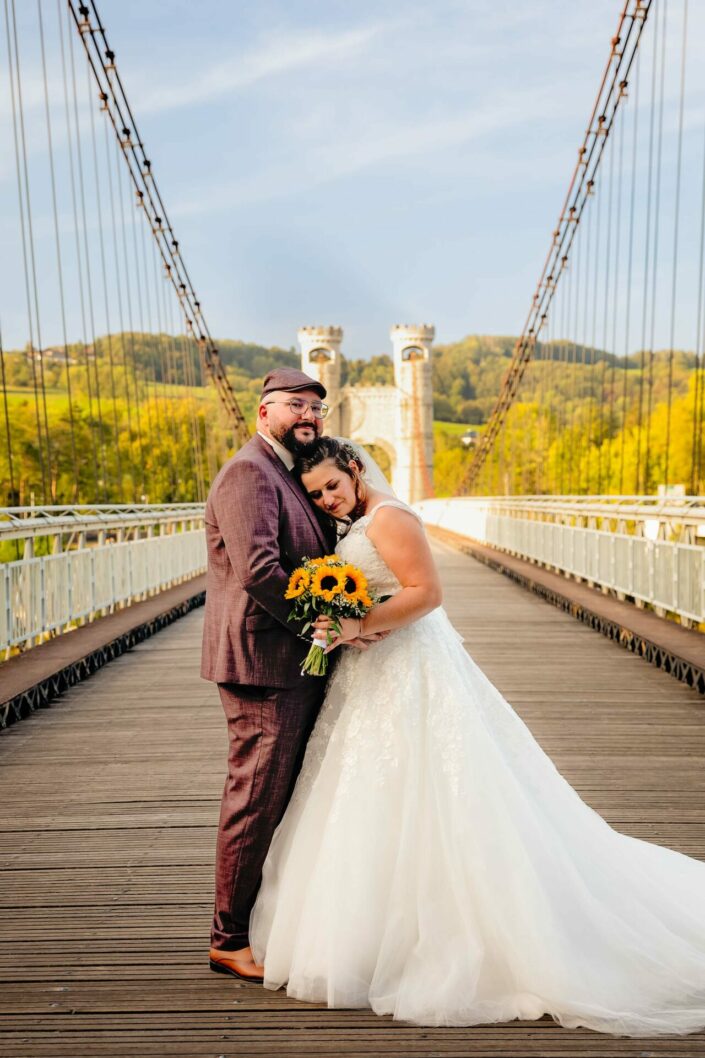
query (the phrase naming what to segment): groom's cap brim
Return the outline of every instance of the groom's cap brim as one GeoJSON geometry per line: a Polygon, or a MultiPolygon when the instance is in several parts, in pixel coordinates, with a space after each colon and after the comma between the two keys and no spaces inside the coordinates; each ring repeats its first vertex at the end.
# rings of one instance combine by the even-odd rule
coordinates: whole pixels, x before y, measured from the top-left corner
{"type": "Polygon", "coordinates": [[[319,394],[323,400],[326,396],[326,389],[319,381],[294,368],[283,367],[274,369],[268,373],[264,380],[262,392],[262,397],[273,391],[281,391],[294,392],[307,389],[312,389],[319,394]]]}

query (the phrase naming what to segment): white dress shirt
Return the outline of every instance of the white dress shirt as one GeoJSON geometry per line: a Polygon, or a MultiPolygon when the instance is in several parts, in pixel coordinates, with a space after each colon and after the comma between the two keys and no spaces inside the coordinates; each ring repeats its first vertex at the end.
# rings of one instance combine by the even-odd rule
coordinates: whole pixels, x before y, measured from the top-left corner
{"type": "Polygon", "coordinates": [[[294,464],[294,457],[288,449],[275,439],[267,435],[261,431],[257,430],[259,435],[276,453],[290,472],[293,468],[294,464]]]}

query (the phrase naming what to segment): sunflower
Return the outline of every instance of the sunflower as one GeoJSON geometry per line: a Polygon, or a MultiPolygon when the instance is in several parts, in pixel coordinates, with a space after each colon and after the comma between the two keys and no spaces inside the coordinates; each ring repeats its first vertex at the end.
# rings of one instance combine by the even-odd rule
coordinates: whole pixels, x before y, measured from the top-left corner
{"type": "Polygon", "coordinates": [[[346,564],[339,571],[344,581],[343,593],[348,601],[353,602],[362,602],[364,598],[370,598],[367,594],[367,580],[363,573],[356,567],[350,564],[346,564]]]}
{"type": "Polygon", "coordinates": [[[299,566],[291,575],[285,595],[285,600],[290,600],[301,596],[309,586],[310,582],[310,576],[305,568],[299,566]]]}
{"type": "Polygon", "coordinates": [[[309,564],[316,567],[328,564],[332,562],[341,562],[339,555],[334,554],[321,557],[315,558],[310,560],[309,564]]]}
{"type": "Polygon", "coordinates": [[[319,565],[313,575],[310,586],[311,594],[324,599],[329,602],[333,601],[334,597],[344,591],[345,585],[345,579],[341,569],[327,565],[319,565]]]}

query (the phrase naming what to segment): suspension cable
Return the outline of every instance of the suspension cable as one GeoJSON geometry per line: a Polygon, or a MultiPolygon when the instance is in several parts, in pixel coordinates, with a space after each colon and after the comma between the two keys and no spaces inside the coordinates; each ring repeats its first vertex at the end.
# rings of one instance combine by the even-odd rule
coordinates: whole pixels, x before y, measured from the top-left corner
{"type": "Polygon", "coordinates": [[[139,386],[131,286],[131,271],[129,263],[127,228],[125,213],[125,193],[123,183],[123,167],[120,160],[120,153],[117,141],[114,141],[114,156],[118,202],[120,217],[120,239],[122,254],[122,263],[125,280],[125,302],[129,332],[128,336],[129,360],[132,377],[139,452],[140,482],[140,494],[143,498],[147,492],[144,449],[141,414],[141,396],[139,386]]]}
{"type": "Polygon", "coordinates": [[[668,360],[668,388],[664,475],[664,483],[668,488],[670,459],[673,386],[673,374],[677,289],[678,259],[680,215],[682,156],[687,43],[688,9],[688,0],[684,0],[683,32],[682,36],[680,74],[680,92],[677,143],[676,180],[674,214],[673,259],[671,293],[671,312],[668,360]]]}
{"type": "Polygon", "coordinates": [[[106,326],[106,338],[113,416],[113,429],[115,449],[116,491],[118,499],[122,496],[122,463],[120,447],[120,435],[115,378],[110,303],[108,290],[105,242],[103,231],[103,216],[101,183],[99,170],[94,108],[91,104],[91,89],[90,75],[87,70],[87,95],[90,124],[96,206],[98,221],[98,239],[100,270],[102,280],[104,311],[106,326]]]}
{"type": "Polygon", "coordinates": [[[71,452],[74,478],[72,493],[73,502],[77,502],[79,494],[80,478],[77,454],[71,375],[64,290],[63,267],[59,226],[52,128],[49,97],[44,29],[41,5],[41,0],[37,0],[37,10],[43,83],[45,117],[46,125],[53,220],[63,344],[66,375],[71,452]]]}
{"type": "Polygon", "coordinates": [[[537,336],[545,322],[562,270],[561,262],[568,259],[580,216],[585,205],[588,184],[595,179],[615,115],[628,83],[629,74],[653,0],[626,0],[618,25],[590,120],[547,256],[522,333],[516,344],[513,358],[494,409],[476,451],[475,456],[461,487],[473,487],[480,470],[494,442],[501,424],[516,395],[518,382],[533,353],[537,336]]]}
{"type": "Polygon", "coordinates": [[[642,486],[642,472],[641,468],[642,442],[644,431],[644,388],[646,380],[647,327],[648,311],[648,297],[651,255],[651,233],[654,137],[656,106],[657,65],[659,21],[656,17],[654,24],[654,39],[652,61],[649,118],[645,236],[644,253],[644,270],[641,329],[640,368],[637,431],[637,444],[635,474],[636,478],[634,491],[638,494],[645,490],[645,481],[642,486]]]}
{"type": "Polygon", "coordinates": [[[133,431],[132,408],[126,350],[126,338],[123,308],[123,288],[118,248],[118,239],[115,204],[115,190],[112,172],[110,142],[107,123],[103,121],[106,170],[108,181],[108,197],[110,212],[112,236],[113,262],[115,273],[122,367],[123,386],[126,408],[128,441],[125,454],[129,468],[131,490],[133,502],[137,503],[137,485],[134,461],[132,457],[132,445],[133,431]]]}
{"type": "MultiPolygon", "coordinates": [[[[603,489],[603,455],[608,454],[608,439],[605,435],[605,424],[604,420],[606,380],[607,375],[609,304],[613,240],[614,171],[616,145],[613,141],[609,154],[607,184],[607,197],[606,234],[604,279],[604,291],[602,342],[603,350],[600,377],[599,422],[598,428],[597,465],[597,494],[601,496],[603,489]]],[[[620,121],[617,117],[615,136],[619,135],[620,121]]],[[[612,363],[614,363],[614,345],[612,351],[612,363]]]]}
{"type": "Polygon", "coordinates": [[[82,250],[85,263],[86,298],[87,316],[90,328],[90,336],[92,344],[92,355],[86,345],[84,349],[88,374],[92,361],[93,367],[92,381],[98,415],[98,433],[101,475],[99,484],[103,502],[107,502],[109,479],[107,467],[105,436],[105,427],[103,419],[101,388],[98,367],[98,355],[94,305],[91,261],[89,245],[83,158],[83,152],[81,140],[81,125],[78,108],[78,91],[76,75],[76,67],[72,36],[69,31],[68,36],[71,77],[73,96],[73,111],[76,149],[76,162],[78,197],[80,208],[82,239],[82,250]]]}
{"type": "Polygon", "coordinates": [[[705,278],[705,138],[704,136],[701,175],[699,257],[695,343],[695,375],[693,401],[693,422],[691,442],[691,466],[690,495],[699,494],[701,477],[702,434],[703,420],[703,393],[705,389],[702,377],[703,373],[705,326],[703,322],[703,309],[705,278]]]}
{"type": "Polygon", "coordinates": [[[249,437],[249,430],[209,330],[185,264],[152,169],[152,164],[146,155],[115,61],[115,53],[110,47],[94,0],[90,0],[90,8],[85,4],[68,0],[68,5],[107,113],[117,136],[136,194],[165,265],[170,265],[169,275],[179,298],[187,330],[195,332],[195,338],[203,348],[206,368],[233,423],[237,435],[242,443],[249,437]]]}
{"type": "MultiPolygon", "coordinates": [[[[24,145],[21,99],[21,84],[14,1],[11,0],[12,22],[12,33],[7,0],[4,1],[9,76],[10,80],[16,176],[19,202],[24,282],[29,336],[29,358],[31,362],[37,436],[37,448],[42,486],[42,499],[45,504],[50,494],[49,488],[51,459],[49,449],[45,458],[39,379],[37,369],[37,350],[34,339],[35,326],[30,277],[30,255],[33,263],[32,230],[29,221],[29,188],[26,167],[26,152],[24,145]],[[14,40],[14,57],[12,48],[14,40]]],[[[41,345],[38,354],[41,367],[41,345]]],[[[46,440],[47,446],[49,442],[47,430],[46,440]]]]}
{"type": "Polygon", "coordinates": [[[629,355],[632,291],[632,275],[634,252],[635,213],[636,191],[636,164],[637,158],[641,55],[638,53],[635,68],[635,91],[634,95],[632,153],[629,219],[628,252],[625,303],[624,346],[624,369],[622,394],[623,400],[619,479],[619,494],[624,496],[625,458],[625,449],[627,430],[628,373],[627,360],[629,355]]]}
{"type": "Polygon", "coordinates": [[[91,443],[91,464],[93,475],[93,495],[98,496],[100,474],[99,467],[98,444],[96,437],[97,427],[93,411],[93,388],[87,352],[87,328],[80,235],[73,140],[66,57],[63,32],[63,0],[57,0],[57,8],[64,105],[66,124],[66,135],[69,165],[70,188],[73,216],[74,244],[78,283],[83,359],[86,376],[86,391],[88,403],[88,426],[91,443]]]}
{"type": "Polygon", "coordinates": [[[659,111],[656,155],[655,214],[654,228],[651,303],[651,315],[648,368],[646,428],[644,474],[644,492],[649,493],[651,485],[651,437],[653,402],[655,352],[656,298],[659,260],[661,184],[663,151],[663,125],[665,85],[667,23],[667,0],[661,0],[663,13],[662,20],[659,90],[659,111]]]}
{"type": "Polygon", "coordinates": [[[5,363],[2,339],[2,330],[0,325],[0,366],[3,396],[3,402],[8,458],[8,465],[10,490],[6,500],[8,506],[14,506],[19,504],[19,496],[16,487],[12,443],[12,433],[10,423],[5,363]]]}

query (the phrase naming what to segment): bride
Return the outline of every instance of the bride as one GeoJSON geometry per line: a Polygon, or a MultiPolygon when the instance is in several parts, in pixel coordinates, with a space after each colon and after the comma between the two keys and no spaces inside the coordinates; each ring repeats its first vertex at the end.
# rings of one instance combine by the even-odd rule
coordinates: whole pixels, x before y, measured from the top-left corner
{"type": "MultiPolygon", "coordinates": [[[[418,514],[402,502],[365,483],[360,455],[333,437],[321,437],[312,455],[298,459],[296,472],[312,503],[337,520],[352,520],[337,553],[363,569],[375,593],[386,596],[363,620],[345,619],[331,649],[370,632],[390,633],[369,649],[340,651],[291,801],[270,848],[249,930],[254,956],[264,967],[264,985],[296,998],[341,1007],[363,1007],[422,1025],[467,1025],[551,1016],[562,1025],[635,1036],[690,1032],[705,1027],[705,865],[680,853],[617,833],[564,780],[518,716],[469,656],[441,606],[440,582],[418,514]]],[[[328,628],[329,618],[318,617],[317,629],[328,628]]]]}

